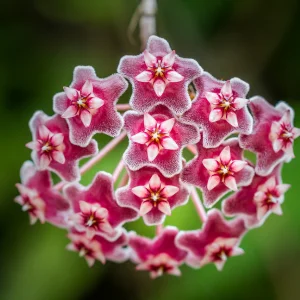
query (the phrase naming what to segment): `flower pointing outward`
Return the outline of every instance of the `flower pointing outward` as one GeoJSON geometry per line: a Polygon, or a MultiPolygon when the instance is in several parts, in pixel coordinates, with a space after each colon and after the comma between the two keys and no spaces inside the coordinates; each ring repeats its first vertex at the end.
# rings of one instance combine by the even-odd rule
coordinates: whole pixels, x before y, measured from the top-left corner
{"type": "Polygon", "coordinates": [[[185,124],[178,118],[165,106],[159,105],[148,113],[141,114],[131,111],[124,113],[125,129],[130,139],[130,144],[123,156],[124,161],[131,170],[135,171],[146,166],[152,166],[157,168],[164,176],[169,177],[179,173],[182,168],[182,150],[183,146],[193,143],[198,142],[200,137],[198,128],[193,125],[185,124]]]}
{"type": "Polygon", "coordinates": [[[172,275],[178,276],[182,274],[179,269],[179,266],[183,263],[186,256],[186,251],[180,249],[176,246],[174,242],[178,232],[177,228],[169,226],[166,226],[161,233],[152,240],[138,235],[134,232],[129,232],[129,245],[132,249],[131,258],[134,263],[138,263],[137,264],[136,270],[148,270],[152,279],[156,278],[166,273],[172,275]]]}
{"type": "Polygon", "coordinates": [[[170,178],[164,177],[156,168],[150,167],[144,167],[136,171],[128,170],[129,174],[130,180],[127,186],[120,188],[116,191],[116,200],[120,206],[129,207],[133,209],[143,216],[144,222],[148,225],[155,225],[162,224],[166,216],[171,214],[171,210],[178,206],[186,204],[189,196],[189,190],[187,185],[181,182],[179,174],[170,178]]]}
{"type": "Polygon", "coordinates": [[[118,72],[130,80],[133,86],[133,93],[130,100],[130,104],[135,111],[142,112],[147,112],[159,103],[165,105],[177,114],[181,114],[188,110],[191,106],[191,102],[188,92],[188,86],[193,80],[201,75],[202,69],[196,61],[192,59],[184,59],[175,54],[175,51],[172,51],[167,41],[156,36],[151,36],[148,41],[146,50],[142,54],[135,56],[123,56],[118,67],[118,72]]]}
{"type": "Polygon", "coordinates": [[[194,80],[195,87],[198,93],[192,103],[192,108],[183,114],[182,119],[187,122],[198,125],[203,131],[203,146],[206,148],[211,148],[219,146],[227,137],[234,133],[251,134],[253,129],[253,119],[247,107],[249,100],[245,99],[249,89],[249,85],[238,78],[233,78],[230,80],[224,81],[218,80],[205,71],[202,76],[201,76],[194,80]]]}
{"type": "Polygon", "coordinates": [[[173,67],[175,60],[175,52],[174,50],[166,55],[162,57],[157,57],[153,55],[146,50],[145,50],[143,54],[144,56],[144,60],[147,70],[142,72],[135,77],[136,80],[142,82],[147,82],[151,83],[156,94],[159,98],[164,93],[166,86],[169,82],[178,82],[183,81],[184,77],[174,70],[173,67]]]}
{"type": "Polygon", "coordinates": [[[62,115],[63,118],[70,118],[74,117],[78,115],[82,122],[85,127],[89,127],[92,119],[93,112],[101,107],[104,103],[104,101],[93,94],[93,86],[90,80],[86,80],[84,84],[80,90],[74,89],[76,88],[64,87],[66,95],[70,101],[70,105],[67,109],[62,115]]]}
{"type": "Polygon", "coordinates": [[[114,196],[112,176],[110,174],[103,172],[99,172],[90,186],[84,187],[77,183],[70,184],[64,188],[64,195],[70,202],[72,211],[69,218],[69,225],[77,231],[84,233],[90,238],[95,235],[99,235],[111,241],[115,240],[121,235],[121,227],[125,222],[129,222],[137,219],[138,215],[136,211],[130,208],[120,207],[116,202],[114,196]]]}
{"type": "Polygon", "coordinates": [[[30,121],[30,127],[34,141],[29,143],[26,146],[32,150],[32,158],[38,168],[42,170],[47,169],[56,172],[63,180],[70,181],[78,180],[80,178],[80,174],[78,164],[80,159],[86,157],[93,155],[97,152],[97,144],[95,140],[93,140],[85,147],[76,146],[69,141],[69,129],[65,120],[58,115],[56,115],[49,117],[39,110],[33,116],[30,121]]]}
{"type": "Polygon", "coordinates": [[[100,261],[103,265],[106,261],[106,259],[116,262],[124,262],[129,258],[129,254],[128,250],[124,247],[128,242],[128,238],[124,229],[121,234],[115,241],[109,241],[104,238],[100,236],[96,236],[90,240],[86,235],[74,231],[67,235],[72,242],[66,246],[68,250],[78,252],[80,257],[84,257],[90,267],[93,266],[96,260],[100,261]]]}
{"type": "Polygon", "coordinates": [[[59,93],[54,96],[54,103],[53,107],[55,112],[65,118],[69,126],[70,141],[74,144],[83,147],[87,146],[95,133],[103,133],[112,136],[118,136],[123,126],[123,120],[121,116],[116,110],[116,103],[118,99],[126,90],[128,85],[125,79],[120,74],[115,74],[103,79],[97,78],[94,68],[87,66],[79,66],[74,69],[73,81],[69,87],[64,87],[64,92],[59,93]]]}
{"type": "Polygon", "coordinates": [[[235,96],[232,91],[232,87],[229,79],[223,86],[220,93],[206,92],[206,97],[207,101],[211,104],[211,111],[209,117],[209,122],[216,122],[222,119],[226,120],[230,125],[234,127],[238,127],[238,122],[237,117],[235,111],[239,110],[247,105],[249,100],[235,96]]]}
{"type": "Polygon", "coordinates": [[[21,184],[15,184],[20,194],[20,195],[15,198],[15,201],[22,206],[22,211],[28,212],[30,219],[30,223],[33,224],[38,220],[42,223],[49,222],[60,227],[67,227],[65,220],[69,207],[69,206],[66,200],[61,196],[59,192],[53,189],[50,174],[48,171],[38,171],[35,167],[32,162],[28,161],[23,164],[21,171],[21,184]]]}
{"type": "Polygon", "coordinates": [[[38,137],[37,141],[34,141],[26,144],[27,147],[38,152],[40,156],[40,166],[41,170],[46,169],[50,164],[52,159],[61,164],[65,164],[65,157],[63,153],[65,149],[65,146],[63,142],[65,136],[61,133],[54,134],[44,125],[38,126],[38,137]]]}
{"type": "Polygon", "coordinates": [[[232,190],[237,191],[237,187],[235,177],[235,173],[240,171],[248,164],[246,161],[238,160],[231,160],[230,147],[226,146],[220,154],[218,158],[214,159],[204,159],[202,162],[204,166],[211,174],[208,180],[207,187],[209,191],[215,188],[221,182],[225,184],[228,188],[232,190]]]}
{"type": "Polygon", "coordinates": [[[293,127],[294,112],[293,109],[283,102],[281,102],[274,107],[261,97],[253,97],[250,101],[250,107],[252,111],[255,122],[254,123],[254,130],[251,135],[240,135],[240,146],[257,154],[257,161],[255,170],[258,175],[262,176],[266,176],[270,174],[276,166],[282,162],[288,162],[294,157],[293,148],[293,142],[300,134],[300,129],[293,127]]]}
{"type": "Polygon", "coordinates": [[[229,221],[225,220],[222,215],[216,208],[208,212],[208,218],[201,230],[189,231],[182,231],[176,236],[175,244],[180,248],[188,252],[187,264],[195,268],[198,268],[209,263],[215,263],[218,270],[222,269],[228,257],[240,255],[244,253],[244,251],[238,247],[241,239],[246,230],[245,228],[244,221],[240,218],[229,221]]]}
{"type": "Polygon", "coordinates": [[[206,207],[211,207],[224,195],[231,190],[236,191],[238,186],[246,186],[251,184],[254,174],[254,170],[250,163],[244,160],[243,155],[243,149],[239,147],[239,138],[231,138],[222,143],[219,147],[213,148],[204,148],[201,141],[197,144],[197,149],[198,155],[185,166],[182,173],[182,181],[192,184],[200,188],[203,193],[203,200],[206,207]]]}
{"type": "Polygon", "coordinates": [[[176,150],[179,148],[175,141],[170,137],[170,133],[173,127],[175,122],[175,118],[168,119],[160,123],[158,123],[150,114],[146,113],[144,115],[144,124],[145,130],[136,134],[131,137],[131,140],[136,143],[143,144],[147,146],[147,152],[149,161],[152,162],[156,158],[160,151],[164,149],[169,150],[176,150]]]}
{"type": "Polygon", "coordinates": [[[161,182],[160,177],[155,173],[150,179],[149,183],[143,186],[139,186],[132,188],[132,192],[137,196],[142,199],[142,203],[139,212],[142,217],[154,208],[157,207],[159,211],[166,215],[171,215],[171,210],[170,205],[167,198],[171,197],[179,191],[178,187],[170,185],[165,185],[161,182]]]}

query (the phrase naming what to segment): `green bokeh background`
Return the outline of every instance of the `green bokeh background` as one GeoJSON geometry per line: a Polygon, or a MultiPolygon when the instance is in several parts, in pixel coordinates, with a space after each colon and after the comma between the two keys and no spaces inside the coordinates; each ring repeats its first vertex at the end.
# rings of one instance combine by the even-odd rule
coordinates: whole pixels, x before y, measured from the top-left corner
{"type": "MultiPolygon", "coordinates": [[[[94,65],[99,77],[105,77],[115,72],[121,55],[139,53],[139,42],[135,45],[130,44],[126,32],[131,17],[138,3],[136,0],[51,0],[12,0],[1,3],[0,14],[0,45],[1,154],[0,249],[0,300],[57,300],[110,299],[150,300],[189,299],[278,299],[283,300],[300,299],[300,219],[299,178],[300,161],[298,157],[284,167],[284,182],[293,185],[286,195],[283,217],[271,216],[262,227],[248,233],[241,244],[247,254],[229,260],[221,273],[212,265],[199,270],[182,267],[183,276],[179,278],[168,276],[152,281],[146,273],[134,271],[134,266],[130,263],[119,264],[108,263],[103,267],[99,262],[91,269],[75,254],[64,249],[67,243],[66,232],[53,227],[48,224],[29,226],[28,217],[13,200],[17,193],[14,184],[19,181],[19,170],[24,160],[29,159],[31,153],[23,145],[32,139],[27,124],[35,110],[40,109],[52,115],[52,96],[71,82],[73,68],[77,65],[94,65]]],[[[295,125],[300,128],[300,95],[299,91],[300,49],[300,6],[298,0],[159,0],[157,20],[158,34],[167,39],[180,56],[195,58],[203,68],[219,78],[239,77],[251,83],[250,97],[261,93],[273,104],[283,99],[295,108],[296,116],[295,125]]],[[[190,203],[184,207],[176,209],[166,223],[178,225],[181,229],[195,229],[201,225],[190,203]]],[[[83,178],[82,183],[87,184],[98,170],[112,171],[125,147],[125,142],[83,178]]],[[[139,232],[153,236],[154,228],[147,228],[140,221],[129,226],[139,232]]],[[[109,139],[99,134],[98,139],[100,146],[105,144],[109,139]]],[[[300,154],[300,141],[295,142],[295,155],[300,154]]],[[[122,98],[123,103],[129,100],[130,90],[122,98]]]]}

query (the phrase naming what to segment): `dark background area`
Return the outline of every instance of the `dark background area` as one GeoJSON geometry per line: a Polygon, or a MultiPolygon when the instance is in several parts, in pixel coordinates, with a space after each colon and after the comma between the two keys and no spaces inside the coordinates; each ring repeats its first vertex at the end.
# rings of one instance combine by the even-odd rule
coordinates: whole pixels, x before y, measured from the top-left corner
{"type": "MultiPolygon", "coordinates": [[[[298,157],[284,168],[284,182],[292,184],[292,188],[286,195],[283,217],[271,216],[261,228],[249,232],[243,240],[242,247],[246,251],[245,255],[230,259],[221,273],[212,265],[199,270],[182,267],[182,278],[167,276],[151,281],[147,273],[136,272],[132,263],[116,264],[108,263],[103,267],[99,262],[91,269],[75,254],[64,250],[67,243],[66,232],[48,225],[29,226],[28,217],[12,199],[18,194],[13,184],[19,181],[19,170],[24,160],[30,159],[30,151],[23,146],[31,139],[28,122],[34,111],[40,109],[52,115],[52,96],[71,82],[73,69],[77,65],[93,65],[99,77],[105,77],[115,72],[120,58],[124,55],[140,53],[137,34],[136,45],[130,44],[127,35],[127,28],[138,2],[134,0],[87,0],[83,1],[65,0],[31,0],[23,1],[12,0],[1,3],[0,12],[0,109],[1,156],[0,189],[1,193],[0,210],[0,300],[54,300],[117,299],[143,300],[176,299],[274,299],[285,300],[300,299],[300,220],[299,177],[300,161],[298,157]]],[[[251,87],[249,97],[259,94],[274,104],[280,100],[285,100],[296,109],[296,125],[300,128],[300,72],[300,3],[296,0],[272,0],[159,0],[157,19],[158,35],[166,38],[179,55],[196,59],[202,67],[218,78],[226,79],[236,76],[250,83],[251,87]]],[[[199,229],[200,223],[190,204],[174,211],[172,217],[167,219],[167,224],[173,224],[182,229],[199,229]]],[[[125,143],[82,179],[86,185],[98,169],[112,171],[126,145],[125,143]]],[[[130,227],[141,233],[153,235],[153,229],[146,228],[140,221],[130,227]]],[[[97,138],[101,147],[108,139],[100,134],[97,138]]],[[[300,154],[300,143],[296,140],[295,155],[300,154]]],[[[121,101],[127,102],[130,94],[130,89],[121,101]]]]}

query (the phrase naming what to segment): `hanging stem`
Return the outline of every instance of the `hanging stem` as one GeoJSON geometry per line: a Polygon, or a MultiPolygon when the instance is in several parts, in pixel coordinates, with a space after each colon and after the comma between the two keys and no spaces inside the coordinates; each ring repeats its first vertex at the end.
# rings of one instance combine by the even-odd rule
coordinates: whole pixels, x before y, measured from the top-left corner
{"type": "Polygon", "coordinates": [[[129,179],[129,176],[126,169],[125,168],[126,172],[122,178],[121,179],[118,187],[122,187],[126,185],[129,179]]]}
{"type": "Polygon", "coordinates": [[[198,194],[195,187],[193,187],[191,191],[191,198],[193,202],[197,212],[202,222],[205,223],[207,219],[206,211],[205,210],[198,194]]]}
{"type": "Polygon", "coordinates": [[[128,104],[117,104],[116,106],[117,110],[122,111],[130,110],[131,108],[132,107],[128,104]]]}
{"type": "Polygon", "coordinates": [[[121,173],[124,168],[124,164],[123,159],[122,157],[121,159],[114,171],[112,176],[113,178],[113,182],[116,182],[121,173]]]}
{"type": "Polygon", "coordinates": [[[156,226],[156,236],[157,236],[162,232],[163,228],[163,224],[160,224],[156,226]]]}
{"type": "Polygon", "coordinates": [[[195,147],[192,145],[187,145],[187,149],[192,153],[195,155],[197,155],[197,151],[195,147]]]}

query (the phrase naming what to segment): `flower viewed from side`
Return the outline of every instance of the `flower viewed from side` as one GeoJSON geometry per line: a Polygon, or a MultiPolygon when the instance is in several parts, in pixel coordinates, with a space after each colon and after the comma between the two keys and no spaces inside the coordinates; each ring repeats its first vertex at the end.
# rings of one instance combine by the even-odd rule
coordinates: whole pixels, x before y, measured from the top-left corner
{"type": "Polygon", "coordinates": [[[186,165],[183,170],[182,177],[183,181],[196,186],[200,188],[203,193],[203,198],[204,204],[208,207],[212,206],[224,195],[231,190],[236,191],[239,186],[246,186],[250,184],[254,175],[254,171],[250,163],[244,160],[242,148],[239,147],[239,140],[236,138],[231,138],[216,148],[207,149],[202,146],[201,141],[197,144],[198,155],[186,165]]]}
{"type": "Polygon", "coordinates": [[[293,109],[283,102],[280,102],[275,108],[264,99],[260,97],[254,97],[250,99],[250,107],[255,121],[253,133],[250,135],[240,135],[240,146],[257,154],[257,161],[255,170],[258,175],[262,176],[266,176],[271,173],[275,166],[282,162],[289,162],[294,157],[293,150],[293,141],[299,136],[300,132],[299,128],[294,128],[293,124],[294,114],[293,109]]]}
{"type": "Polygon", "coordinates": [[[124,56],[121,60],[117,71],[129,79],[133,86],[133,92],[130,103],[134,110],[140,112],[144,112],[148,111],[158,104],[165,105],[177,114],[181,114],[190,108],[191,104],[188,92],[188,84],[197,77],[201,75],[202,69],[195,60],[181,58],[172,51],[167,41],[161,38],[152,35],[149,39],[146,50],[142,54],[135,56],[124,56]]]}
{"type": "Polygon", "coordinates": [[[21,184],[16,185],[20,195],[15,198],[15,201],[22,206],[22,211],[28,212],[30,219],[30,223],[33,224],[38,220],[42,223],[48,222],[63,228],[68,227],[65,221],[65,217],[67,214],[69,209],[69,205],[66,200],[62,197],[60,193],[52,188],[52,183],[49,171],[40,171],[36,169],[32,162],[26,160],[21,169],[21,184]]]}
{"type": "Polygon", "coordinates": [[[132,232],[129,233],[129,245],[132,250],[131,258],[133,262],[137,264],[136,270],[146,270],[150,272],[150,275],[153,279],[162,275],[166,273],[171,275],[180,276],[181,274],[179,267],[184,261],[186,255],[186,251],[180,249],[176,246],[174,242],[177,235],[179,231],[174,227],[169,226],[164,228],[162,232],[153,240],[143,237],[136,235],[136,233],[132,232]]]}
{"type": "Polygon", "coordinates": [[[152,167],[145,167],[136,171],[129,171],[130,177],[130,181],[127,186],[121,188],[116,191],[117,202],[122,206],[134,209],[143,217],[144,221],[147,225],[154,225],[161,224],[167,215],[171,215],[171,212],[175,207],[183,205],[187,203],[189,194],[189,190],[186,184],[182,183],[178,175],[176,175],[171,178],[164,177],[158,170],[152,167]]]}
{"type": "Polygon", "coordinates": [[[70,135],[70,141],[74,144],[83,147],[87,146],[90,142],[94,134],[99,133],[104,133],[113,136],[118,136],[123,125],[123,121],[121,116],[116,110],[116,103],[121,95],[126,91],[128,84],[121,75],[115,74],[103,79],[97,78],[94,68],[87,66],[80,66],[75,68],[74,72],[73,81],[70,86],[63,88],[65,92],[59,93],[54,96],[54,111],[66,119],[69,127],[70,135]]]}
{"type": "Polygon", "coordinates": [[[198,91],[198,94],[192,104],[192,108],[183,115],[183,120],[197,125],[203,129],[203,145],[205,148],[216,147],[220,145],[225,138],[234,133],[250,134],[252,131],[253,123],[251,115],[247,109],[247,105],[250,101],[245,98],[249,90],[249,85],[238,78],[234,78],[230,80],[224,81],[217,80],[205,71],[202,76],[198,78],[194,81],[195,86],[198,91]]]}
{"type": "Polygon", "coordinates": [[[213,208],[208,214],[208,218],[202,229],[200,230],[181,232],[177,235],[175,243],[178,247],[188,252],[187,263],[194,268],[198,268],[209,263],[215,263],[218,270],[222,269],[228,257],[243,254],[243,250],[238,247],[241,239],[246,230],[244,222],[241,218],[229,221],[225,220],[222,216],[221,212],[213,208]]]}
{"type": "Polygon", "coordinates": [[[157,168],[165,176],[169,177],[179,173],[182,167],[182,158],[181,154],[183,146],[199,141],[199,130],[194,126],[183,123],[164,106],[158,106],[148,113],[142,114],[131,112],[127,112],[124,116],[126,130],[130,139],[130,144],[124,155],[124,160],[131,170],[137,170],[145,166],[152,166],[157,168]]]}

